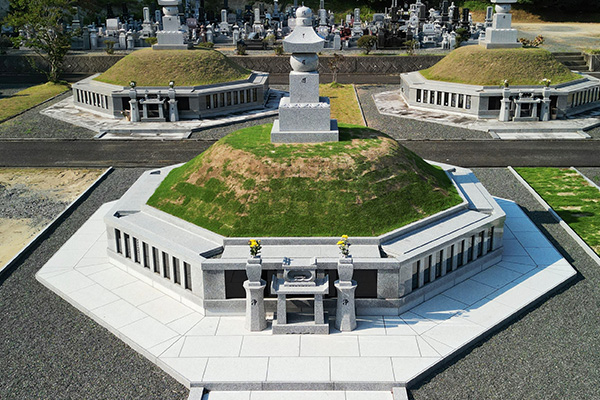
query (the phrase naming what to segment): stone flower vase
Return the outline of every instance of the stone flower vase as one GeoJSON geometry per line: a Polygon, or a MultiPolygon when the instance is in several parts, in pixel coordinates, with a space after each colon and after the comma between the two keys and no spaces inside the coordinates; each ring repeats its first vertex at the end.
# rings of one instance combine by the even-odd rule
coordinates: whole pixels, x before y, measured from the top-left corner
{"type": "Polygon", "coordinates": [[[262,260],[260,256],[255,256],[257,257],[252,257],[248,258],[246,266],[246,271],[249,282],[260,282],[261,277],[262,273],[262,260]]]}
{"type": "Polygon", "coordinates": [[[353,272],[353,260],[351,256],[345,257],[343,256],[339,258],[337,267],[339,279],[340,282],[348,282],[352,280],[353,272]]]}

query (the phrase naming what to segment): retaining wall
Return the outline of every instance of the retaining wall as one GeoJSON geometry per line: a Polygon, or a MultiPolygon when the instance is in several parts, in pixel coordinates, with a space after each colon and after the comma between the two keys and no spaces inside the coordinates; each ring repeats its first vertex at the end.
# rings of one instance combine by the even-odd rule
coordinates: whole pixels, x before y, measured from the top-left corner
{"type": "MultiPolygon", "coordinates": [[[[443,56],[424,55],[408,56],[374,56],[346,56],[339,62],[338,81],[345,83],[379,83],[398,82],[400,73],[413,71],[427,68],[438,62],[443,56]]],[[[104,72],[125,55],[89,54],[66,55],[63,75],[70,80],[76,80],[97,73],[104,72]]],[[[269,72],[271,76],[271,83],[287,83],[288,75],[291,69],[289,62],[289,56],[249,56],[230,56],[234,61],[251,70],[269,72]]],[[[38,67],[44,68],[46,64],[38,55],[25,55],[21,53],[14,52],[0,57],[0,79],[5,80],[14,78],[31,79],[40,78],[42,75],[34,69],[28,60],[29,57],[38,67]]],[[[329,61],[334,57],[323,54],[320,58],[319,71],[324,82],[331,81],[332,73],[329,61]]]]}

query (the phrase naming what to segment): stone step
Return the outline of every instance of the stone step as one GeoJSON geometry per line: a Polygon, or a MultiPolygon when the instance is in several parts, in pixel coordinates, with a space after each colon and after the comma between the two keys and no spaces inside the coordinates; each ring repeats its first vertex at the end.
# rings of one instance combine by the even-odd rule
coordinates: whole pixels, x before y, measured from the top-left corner
{"type": "Polygon", "coordinates": [[[298,400],[402,400],[406,398],[401,395],[396,395],[389,391],[315,391],[305,390],[303,391],[211,391],[203,395],[202,400],[298,400]]]}
{"type": "Polygon", "coordinates": [[[557,53],[552,53],[555,57],[572,56],[581,56],[583,55],[579,52],[555,52],[557,53]]]}

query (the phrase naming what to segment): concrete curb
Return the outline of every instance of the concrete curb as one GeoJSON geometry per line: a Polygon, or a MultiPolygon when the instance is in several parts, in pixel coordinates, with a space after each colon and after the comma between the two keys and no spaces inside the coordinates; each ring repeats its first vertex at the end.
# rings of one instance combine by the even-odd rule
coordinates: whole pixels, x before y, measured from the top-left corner
{"type": "Polygon", "coordinates": [[[594,182],[582,173],[576,168],[574,167],[570,167],[570,169],[576,172],[580,175],[591,185],[595,187],[600,191],[600,186],[599,186],[594,182]]]}
{"type": "Polygon", "coordinates": [[[33,109],[34,108],[49,102],[68,92],[72,90],[70,87],[69,89],[39,103],[20,112],[14,115],[8,117],[4,119],[0,120],[0,124],[1,124],[12,119],[17,117],[33,109]]]}
{"type": "Polygon", "coordinates": [[[600,258],[590,246],[567,224],[552,208],[511,166],[506,167],[515,177],[532,195],[556,220],[565,230],[580,246],[593,261],[600,266],[600,258]]]}
{"type": "Polygon", "coordinates": [[[4,274],[5,272],[10,270],[12,266],[16,264],[28,250],[42,240],[46,238],[47,233],[63,219],[64,215],[81,202],[82,198],[94,189],[113,169],[113,167],[109,167],[91,185],[74,200],[57,216],[33,238],[11,259],[3,266],[0,267],[0,279],[4,274]]]}
{"type": "Polygon", "coordinates": [[[359,98],[355,84],[352,84],[353,89],[358,106],[360,111],[364,126],[368,128],[368,124],[359,98]]]}

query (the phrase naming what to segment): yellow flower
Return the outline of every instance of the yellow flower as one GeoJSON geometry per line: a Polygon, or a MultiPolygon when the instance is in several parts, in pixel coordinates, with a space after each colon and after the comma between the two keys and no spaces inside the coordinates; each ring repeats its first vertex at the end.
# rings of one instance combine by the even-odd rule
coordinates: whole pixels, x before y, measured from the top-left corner
{"type": "Polygon", "coordinates": [[[348,239],[348,235],[342,235],[342,239],[348,239]]]}
{"type": "Polygon", "coordinates": [[[345,242],[341,240],[337,242],[338,247],[340,245],[346,244],[345,243],[345,242]]]}

